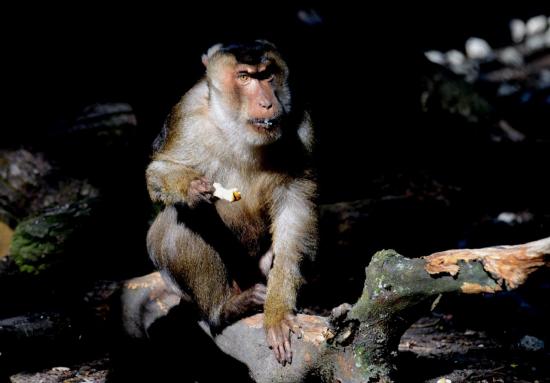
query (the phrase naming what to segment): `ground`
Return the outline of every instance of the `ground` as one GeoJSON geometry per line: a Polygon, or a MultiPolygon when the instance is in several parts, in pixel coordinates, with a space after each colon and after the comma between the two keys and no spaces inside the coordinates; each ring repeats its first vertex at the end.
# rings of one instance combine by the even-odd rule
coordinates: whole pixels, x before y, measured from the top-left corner
{"type": "MultiPolygon", "coordinates": [[[[465,329],[456,324],[452,314],[433,313],[432,315],[421,318],[404,334],[399,345],[401,381],[411,383],[436,383],[442,378],[448,379],[453,383],[467,382],[472,383],[478,382],[495,383],[505,382],[536,383],[550,382],[550,353],[542,351],[528,351],[523,347],[506,341],[506,334],[494,334],[483,330],[465,329]]],[[[22,372],[11,377],[11,383],[101,383],[106,381],[111,363],[107,355],[96,360],[84,362],[73,366],[57,366],[38,372],[22,372]]],[[[150,368],[160,368],[158,365],[150,368]]]]}
{"type": "Polygon", "coordinates": [[[467,382],[524,382],[535,383],[550,382],[550,353],[541,351],[527,351],[523,348],[502,340],[505,336],[488,335],[487,332],[469,329],[461,329],[454,325],[452,315],[436,314],[419,319],[403,336],[399,348],[402,366],[400,370],[403,375],[403,382],[420,383],[435,383],[441,378],[448,378],[452,383],[467,382]]]}

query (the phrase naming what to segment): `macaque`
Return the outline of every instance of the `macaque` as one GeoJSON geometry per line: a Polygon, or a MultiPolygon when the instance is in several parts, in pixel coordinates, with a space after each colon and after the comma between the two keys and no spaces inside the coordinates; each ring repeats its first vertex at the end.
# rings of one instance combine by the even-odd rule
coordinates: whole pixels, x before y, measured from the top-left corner
{"type": "Polygon", "coordinates": [[[205,77],[189,90],[173,109],[154,145],[155,152],[146,172],[148,190],[152,201],[162,202],[164,206],[149,230],[147,241],[150,256],[162,275],[183,296],[189,297],[196,305],[214,332],[246,315],[263,310],[267,341],[281,365],[292,362],[291,331],[299,336],[301,332],[295,317],[297,292],[302,282],[300,267],[303,261],[314,257],[317,245],[316,185],[311,164],[311,155],[314,139],[310,117],[305,111],[291,108],[287,65],[273,44],[259,39],[251,43],[212,46],[202,58],[206,71],[205,77]],[[214,182],[241,194],[232,202],[214,197],[214,182]]]}

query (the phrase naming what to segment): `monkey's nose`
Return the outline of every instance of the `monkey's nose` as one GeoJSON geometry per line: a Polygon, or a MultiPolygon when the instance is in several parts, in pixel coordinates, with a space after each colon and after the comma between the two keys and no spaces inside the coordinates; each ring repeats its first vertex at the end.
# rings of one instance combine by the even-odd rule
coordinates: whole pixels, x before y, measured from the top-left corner
{"type": "Polygon", "coordinates": [[[267,100],[261,100],[259,103],[259,105],[263,108],[268,110],[272,108],[273,104],[273,103],[266,99],[267,100]]]}

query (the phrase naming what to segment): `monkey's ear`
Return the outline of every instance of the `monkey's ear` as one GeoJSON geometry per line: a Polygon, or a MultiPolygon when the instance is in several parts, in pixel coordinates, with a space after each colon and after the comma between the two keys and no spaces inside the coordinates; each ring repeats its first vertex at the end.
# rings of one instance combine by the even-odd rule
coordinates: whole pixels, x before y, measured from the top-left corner
{"type": "Polygon", "coordinates": [[[218,43],[209,48],[206,53],[202,55],[201,59],[204,66],[207,67],[209,59],[217,52],[222,48],[223,44],[219,43],[218,43]]]}

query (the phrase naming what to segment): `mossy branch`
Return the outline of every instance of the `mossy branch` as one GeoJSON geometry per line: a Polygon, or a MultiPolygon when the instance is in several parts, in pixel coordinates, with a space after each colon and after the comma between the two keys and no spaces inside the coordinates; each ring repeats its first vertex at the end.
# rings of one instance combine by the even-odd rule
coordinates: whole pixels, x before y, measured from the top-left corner
{"type": "MultiPolygon", "coordinates": [[[[298,315],[305,336],[301,339],[293,338],[294,359],[292,364],[284,367],[277,363],[266,342],[262,326],[263,313],[242,320],[228,327],[213,339],[222,350],[247,366],[253,379],[257,382],[269,383],[280,382],[301,382],[310,379],[327,382],[395,382],[397,347],[401,336],[410,324],[428,311],[435,298],[444,293],[455,292],[468,294],[493,293],[517,287],[525,282],[529,274],[542,267],[550,265],[550,238],[515,246],[504,246],[475,249],[448,250],[417,259],[406,258],[391,250],[381,251],[375,254],[366,270],[366,278],[363,293],[354,305],[343,304],[335,309],[330,317],[298,315]]],[[[127,329],[140,328],[144,331],[133,332],[135,336],[142,336],[154,319],[166,315],[167,309],[177,304],[173,294],[165,293],[162,280],[156,272],[147,276],[126,283],[123,305],[126,313],[146,313],[145,322],[136,327],[139,320],[128,315],[126,321],[133,324],[127,329]]]]}

